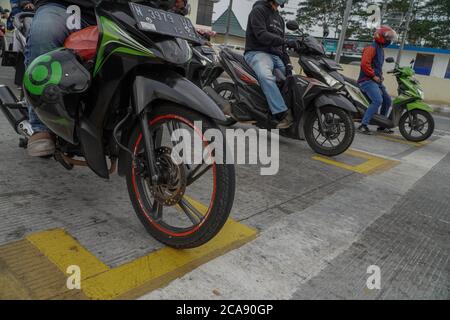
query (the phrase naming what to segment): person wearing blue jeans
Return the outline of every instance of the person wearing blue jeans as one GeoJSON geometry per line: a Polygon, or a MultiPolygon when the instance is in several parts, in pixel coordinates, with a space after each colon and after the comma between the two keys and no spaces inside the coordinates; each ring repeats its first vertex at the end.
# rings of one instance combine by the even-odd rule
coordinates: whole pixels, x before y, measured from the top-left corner
{"type": "Polygon", "coordinates": [[[286,74],[286,69],[285,65],[279,56],[257,51],[250,51],[245,54],[245,59],[255,72],[259,81],[259,83],[263,91],[266,95],[267,100],[272,113],[274,115],[286,112],[288,109],[279,89],[276,82],[276,78],[274,75],[274,70],[279,69],[284,74],[286,74]]]}
{"type": "MultiPolygon", "coordinates": [[[[95,17],[93,9],[95,3],[86,0],[74,1],[60,1],[56,2],[41,0],[37,0],[35,4],[37,8],[35,15],[33,19],[30,31],[27,37],[27,45],[24,52],[25,58],[25,66],[28,67],[33,60],[41,55],[56,49],[62,47],[66,38],[73,32],[78,31],[77,29],[69,29],[67,22],[72,13],[67,13],[67,7],[72,4],[79,5],[82,10],[81,28],[87,27],[88,25],[95,24],[95,17]]],[[[31,106],[29,104],[29,121],[34,133],[28,141],[28,145],[27,149],[29,155],[39,157],[51,155],[55,152],[55,144],[52,136],[47,127],[41,122],[31,106]]]]}
{"type": "Polygon", "coordinates": [[[376,82],[373,80],[368,80],[358,83],[361,89],[370,99],[371,103],[366,111],[362,120],[362,124],[368,126],[374,114],[377,113],[381,105],[380,115],[387,116],[392,103],[392,100],[385,87],[384,84],[376,82]]]}
{"type": "Polygon", "coordinates": [[[285,22],[278,10],[280,6],[283,7],[287,0],[260,0],[255,3],[249,16],[246,34],[245,60],[255,72],[262,90],[266,97],[271,112],[274,119],[278,121],[277,128],[282,129],[288,128],[292,125],[293,121],[292,113],[288,108],[277,85],[274,70],[279,69],[286,75],[286,66],[289,62],[289,57],[286,51],[286,47],[294,47],[298,44],[296,40],[285,40],[285,22]]]}
{"type": "MultiPolygon", "coordinates": [[[[396,32],[388,26],[382,26],[376,30],[374,37],[374,42],[363,50],[360,73],[358,83],[360,88],[369,98],[371,102],[365,113],[358,131],[364,134],[372,134],[368,126],[370,123],[375,113],[377,113],[381,105],[381,114],[385,116],[388,114],[392,101],[383,83],[384,48],[396,40],[397,36],[396,32]]],[[[377,131],[387,133],[393,133],[393,131],[387,128],[379,127],[377,131]]]]}

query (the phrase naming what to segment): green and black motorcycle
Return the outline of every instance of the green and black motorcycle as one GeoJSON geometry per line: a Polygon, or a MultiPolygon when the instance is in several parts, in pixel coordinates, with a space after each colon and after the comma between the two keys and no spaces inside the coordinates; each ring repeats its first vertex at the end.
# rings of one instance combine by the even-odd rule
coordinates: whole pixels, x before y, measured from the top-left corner
{"type": "MultiPolygon", "coordinates": [[[[419,82],[414,76],[415,72],[411,66],[400,67],[397,64],[394,69],[388,72],[388,74],[393,74],[396,78],[398,85],[398,95],[393,101],[392,110],[387,118],[379,114],[375,114],[371,122],[371,124],[390,129],[398,127],[401,134],[406,140],[414,142],[420,142],[426,140],[433,134],[435,126],[434,119],[431,114],[433,108],[424,102],[424,94],[419,82]]],[[[356,119],[361,119],[370,104],[370,100],[360,89],[356,81],[347,77],[343,77],[345,81],[345,88],[349,96],[358,110],[358,114],[354,115],[356,119]]],[[[385,62],[394,63],[394,58],[387,58],[385,62]]]]}
{"type": "MultiPolygon", "coordinates": [[[[223,227],[231,211],[235,192],[235,167],[215,161],[213,152],[206,153],[199,162],[176,161],[172,153],[177,141],[172,138],[180,129],[191,134],[207,151],[210,144],[205,137],[205,130],[212,129],[220,130],[215,121],[226,121],[220,108],[200,89],[184,77],[184,66],[191,58],[192,52],[188,42],[201,42],[190,20],[182,16],[161,10],[160,1],[147,1],[146,4],[102,2],[96,8],[98,25],[72,34],[64,47],[36,58],[25,72],[23,86],[26,98],[33,106],[39,117],[55,134],[57,150],[54,158],[69,170],[78,165],[87,166],[102,178],[108,178],[114,172],[126,177],[129,194],[136,213],[150,234],[162,243],[175,248],[188,248],[197,247],[211,240],[223,227]]],[[[18,100],[8,87],[0,84],[0,108],[16,131],[26,139],[32,134],[24,101],[18,100]]],[[[165,1],[166,9],[173,6],[174,1],[165,1]]],[[[189,159],[189,155],[183,154],[181,159],[189,159]]]]}

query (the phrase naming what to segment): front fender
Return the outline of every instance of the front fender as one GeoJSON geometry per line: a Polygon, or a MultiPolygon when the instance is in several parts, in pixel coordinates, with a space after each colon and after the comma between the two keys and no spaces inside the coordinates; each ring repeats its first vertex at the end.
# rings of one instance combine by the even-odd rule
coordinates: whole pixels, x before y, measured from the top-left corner
{"type": "Polygon", "coordinates": [[[351,103],[352,102],[342,95],[338,94],[333,94],[327,93],[321,95],[316,98],[314,102],[316,107],[319,108],[324,107],[330,105],[347,111],[351,113],[356,113],[357,111],[356,107],[351,103]]]}
{"type": "Polygon", "coordinates": [[[418,100],[407,104],[407,110],[410,111],[414,110],[415,109],[419,109],[430,113],[434,111],[432,107],[420,100],[418,100]]]}
{"type": "Polygon", "coordinates": [[[133,103],[136,109],[136,113],[139,114],[145,109],[150,106],[153,101],[160,100],[170,101],[184,106],[216,120],[226,121],[224,114],[214,101],[201,89],[191,82],[177,73],[172,71],[169,71],[151,75],[140,75],[136,76],[133,86],[133,103]]]}

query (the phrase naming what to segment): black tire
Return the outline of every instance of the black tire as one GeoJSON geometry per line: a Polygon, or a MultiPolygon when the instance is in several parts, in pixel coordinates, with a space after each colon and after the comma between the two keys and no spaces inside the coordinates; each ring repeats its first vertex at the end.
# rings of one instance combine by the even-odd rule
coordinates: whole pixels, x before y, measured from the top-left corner
{"type": "MultiPolygon", "coordinates": [[[[132,159],[128,156],[126,178],[129,195],[136,214],[150,235],[165,245],[179,249],[195,248],[204,244],[213,238],[221,230],[228,218],[233,204],[235,192],[235,171],[233,165],[213,164],[208,172],[212,174],[214,180],[211,188],[212,195],[208,211],[203,216],[202,222],[188,230],[170,226],[164,223],[163,218],[155,219],[154,213],[161,207],[161,218],[164,210],[181,211],[183,201],[187,195],[188,188],[176,205],[163,205],[154,199],[151,202],[143,188],[147,187],[145,178],[141,177],[139,173],[135,173],[135,168],[132,159]]],[[[203,130],[212,129],[220,129],[212,120],[196,112],[174,104],[167,103],[159,106],[152,110],[149,116],[151,128],[156,128],[165,121],[173,123],[180,119],[189,122],[189,126],[193,128],[194,121],[202,121],[203,130]],[[157,120],[167,116],[173,120],[157,120]]],[[[128,147],[135,153],[140,147],[141,126],[136,124],[130,137],[128,147]]],[[[181,164],[180,167],[187,168],[186,164],[181,164]]],[[[204,176],[197,173],[193,176],[204,176]]],[[[204,188],[202,183],[199,188],[204,188]]]]}
{"type": "Polygon", "coordinates": [[[409,112],[405,112],[402,116],[399,122],[399,129],[401,134],[406,140],[414,142],[421,142],[426,140],[431,137],[434,132],[435,127],[435,123],[434,119],[430,113],[426,111],[418,109],[416,109],[409,112]],[[422,121],[416,129],[420,129],[415,131],[415,128],[412,128],[409,122],[409,115],[412,115],[415,120],[413,121],[419,121],[417,117],[423,117],[427,120],[424,122],[422,121]],[[422,129],[427,123],[428,125],[426,131],[422,133],[422,129]],[[416,136],[412,136],[412,132],[419,132],[420,135],[416,136]]]}
{"type": "Polygon", "coordinates": [[[349,148],[353,141],[355,136],[355,127],[351,116],[345,111],[339,108],[332,106],[327,106],[320,109],[323,115],[328,115],[332,114],[338,116],[340,120],[339,128],[339,132],[343,132],[344,136],[342,139],[338,139],[338,143],[335,145],[330,145],[330,147],[326,147],[317,141],[317,138],[321,136],[320,130],[317,129],[318,121],[317,113],[313,110],[307,113],[307,116],[304,127],[304,133],[306,141],[313,151],[321,155],[328,156],[336,156],[343,153],[349,148]],[[343,130],[341,130],[341,123],[343,126],[343,130]]]}
{"type": "MultiPolygon", "coordinates": [[[[235,86],[231,83],[227,82],[223,82],[214,86],[214,89],[217,93],[218,94],[225,99],[230,100],[234,99],[235,95],[235,86]],[[228,96],[225,94],[227,93],[231,94],[228,96]]],[[[226,115],[225,115],[227,119],[226,121],[217,121],[217,123],[223,126],[231,126],[237,123],[237,121],[231,117],[226,115]]]]}

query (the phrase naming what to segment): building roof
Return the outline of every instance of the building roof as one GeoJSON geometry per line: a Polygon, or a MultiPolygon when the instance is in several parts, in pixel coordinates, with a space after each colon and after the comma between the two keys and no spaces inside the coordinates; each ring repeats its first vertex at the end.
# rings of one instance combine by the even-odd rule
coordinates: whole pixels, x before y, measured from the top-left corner
{"type": "MultiPolygon", "coordinates": [[[[230,30],[229,34],[233,36],[241,37],[245,38],[246,32],[242,27],[233,11],[231,11],[230,20],[230,30]]],[[[213,31],[217,32],[219,34],[226,34],[229,8],[213,23],[212,27],[213,31]]]]}

